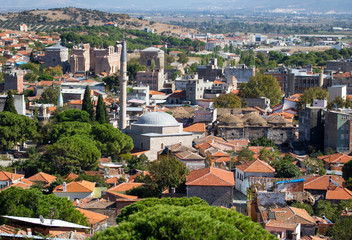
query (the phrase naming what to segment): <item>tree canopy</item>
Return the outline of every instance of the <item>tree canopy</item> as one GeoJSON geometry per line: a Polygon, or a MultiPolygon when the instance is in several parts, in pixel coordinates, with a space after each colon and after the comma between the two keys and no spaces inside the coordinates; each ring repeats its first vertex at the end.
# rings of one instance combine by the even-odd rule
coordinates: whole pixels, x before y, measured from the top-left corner
{"type": "Polygon", "coordinates": [[[25,116],[6,111],[4,112],[0,112],[0,148],[7,150],[17,143],[23,143],[27,140],[31,139],[35,139],[37,135],[37,122],[25,116]]]}
{"type": "Polygon", "coordinates": [[[50,173],[57,173],[61,175],[65,175],[72,172],[78,173],[82,170],[96,170],[98,166],[98,161],[102,154],[91,139],[85,136],[79,135],[75,135],[73,136],[61,138],[58,142],[46,146],[46,152],[44,157],[45,163],[49,166],[53,166],[49,169],[53,172],[50,173]]]}
{"type": "Polygon", "coordinates": [[[351,178],[352,178],[352,162],[351,160],[347,162],[347,164],[346,162],[342,168],[342,174],[343,178],[347,181],[351,178]]]}
{"type": "MultiPolygon", "coordinates": [[[[66,198],[58,197],[52,194],[45,195],[37,189],[31,189],[25,190],[21,188],[11,187],[11,188],[4,190],[0,192],[0,215],[5,215],[27,217],[38,217],[41,215],[45,218],[50,218],[50,208],[55,208],[55,214],[54,218],[63,220],[83,225],[88,226],[88,222],[86,217],[77,210],[73,205],[71,201],[66,198]]],[[[6,221],[4,220],[0,220],[1,222],[6,221]]]]}
{"type": "Polygon", "coordinates": [[[17,111],[14,104],[14,98],[11,91],[9,91],[6,99],[5,102],[4,106],[3,111],[5,111],[17,114],[17,111]]]}
{"type": "Polygon", "coordinates": [[[275,105],[279,104],[279,103],[283,96],[278,82],[275,77],[271,75],[259,74],[251,77],[249,82],[248,83],[244,83],[240,85],[239,96],[243,98],[251,98],[266,97],[270,99],[271,106],[275,105]]]}
{"type": "Polygon", "coordinates": [[[217,97],[215,98],[213,102],[213,106],[216,108],[241,108],[241,98],[236,95],[237,94],[231,93],[227,93],[229,94],[221,94],[217,97]]]}
{"type": "Polygon", "coordinates": [[[262,228],[260,224],[252,222],[249,217],[243,215],[232,209],[225,209],[217,207],[210,207],[201,202],[200,204],[182,205],[166,204],[168,203],[153,205],[147,208],[143,208],[131,215],[125,220],[119,223],[119,227],[111,227],[102,232],[96,233],[92,238],[93,240],[104,239],[189,239],[275,239],[275,237],[262,228]]]}
{"type": "Polygon", "coordinates": [[[299,167],[293,164],[293,159],[291,155],[286,155],[286,156],[282,158],[275,161],[272,161],[271,164],[275,169],[275,177],[282,178],[292,178],[301,176],[301,173],[299,167]]]}
{"type": "Polygon", "coordinates": [[[50,104],[57,104],[60,92],[60,86],[56,85],[58,84],[53,84],[53,85],[48,87],[42,92],[41,97],[41,103],[50,104]]]}
{"type": "Polygon", "coordinates": [[[59,122],[90,122],[90,115],[86,111],[75,109],[69,109],[58,114],[55,118],[56,121],[59,122]]]}
{"type": "Polygon", "coordinates": [[[319,87],[315,87],[313,88],[309,88],[304,91],[303,95],[300,96],[298,104],[298,108],[301,109],[305,108],[305,105],[308,104],[313,104],[313,100],[316,99],[322,100],[326,99],[327,101],[328,97],[328,91],[319,87]]]}
{"type": "Polygon", "coordinates": [[[175,157],[167,156],[151,162],[148,168],[150,174],[152,178],[157,185],[160,192],[166,188],[170,189],[171,188],[176,188],[186,181],[186,177],[189,172],[187,168],[177,159],[175,157]]]}
{"type": "Polygon", "coordinates": [[[105,103],[101,95],[99,95],[98,100],[96,111],[96,121],[100,123],[100,124],[109,123],[110,118],[109,117],[105,103]]]}
{"type": "Polygon", "coordinates": [[[257,138],[250,142],[249,144],[250,146],[254,146],[271,147],[276,147],[276,146],[273,140],[269,139],[264,136],[257,138]]]}
{"type": "Polygon", "coordinates": [[[89,114],[90,118],[90,120],[94,120],[94,110],[92,100],[90,94],[90,89],[88,85],[87,85],[85,89],[84,97],[82,103],[82,110],[87,112],[89,114]]]}

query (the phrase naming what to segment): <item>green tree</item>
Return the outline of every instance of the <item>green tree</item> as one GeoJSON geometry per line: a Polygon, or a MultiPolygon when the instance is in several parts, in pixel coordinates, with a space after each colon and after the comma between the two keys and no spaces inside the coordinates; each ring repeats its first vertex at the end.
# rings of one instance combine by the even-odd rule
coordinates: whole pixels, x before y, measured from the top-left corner
{"type": "MultiPolygon", "coordinates": [[[[112,76],[107,76],[102,79],[103,81],[106,85],[107,90],[111,91],[112,90],[116,90],[114,91],[118,90],[119,86],[119,78],[117,74],[116,74],[112,76]]],[[[130,79],[132,79],[131,76],[130,79]]]]}
{"type": "Polygon", "coordinates": [[[275,161],[272,161],[271,164],[275,169],[275,176],[279,178],[292,178],[301,176],[300,168],[292,163],[294,159],[293,158],[291,155],[286,155],[283,158],[275,161]]]}
{"type": "Polygon", "coordinates": [[[38,81],[53,81],[54,79],[54,78],[52,75],[48,74],[41,74],[38,79],[38,81]]]}
{"type": "Polygon", "coordinates": [[[121,212],[117,217],[116,221],[118,224],[124,220],[127,220],[129,216],[138,212],[143,211],[148,208],[151,207],[162,204],[162,205],[177,206],[182,206],[184,207],[196,205],[203,206],[209,206],[207,202],[204,200],[198,197],[193,197],[189,198],[183,197],[181,198],[148,198],[141,201],[136,202],[123,208],[121,212]]]}
{"type": "Polygon", "coordinates": [[[351,160],[347,162],[347,164],[346,162],[342,168],[342,176],[346,181],[350,179],[351,177],[352,179],[352,162],[351,160]]]}
{"type": "Polygon", "coordinates": [[[332,228],[328,229],[327,234],[328,236],[333,237],[330,239],[335,240],[350,240],[352,235],[352,227],[351,229],[352,223],[352,218],[346,218],[344,219],[339,219],[332,228]]]}
{"type": "Polygon", "coordinates": [[[4,106],[3,111],[11,112],[12,113],[17,114],[17,111],[14,105],[14,99],[11,91],[9,91],[6,99],[5,102],[4,106]]]}
{"type": "Polygon", "coordinates": [[[215,98],[213,102],[213,106],[216,108],[241,108],[241,99],[237,95],[233,93],[228,93],[230,94],[222,94],[215,98]]]}
{"type": "Polygon", "coordinates": [[[187,55],[185,53],[181,53],[177,56],[179,56],[178,62],[184,65],[184,64],[188,63],[189,59],[187,55]]]}
{"type": "Polygon", "coordinates": [[[79,174],[78,178],[75,179],[75,181],[79,181],[84,180],[91,182],[95,182],[97,187],[109,187],[109,184],[106,183],[104,178],[100,175],[93,175],[95,176],[84,174],[86,173],[82,173],[80,174],[79,174]]]}
{"type": "Polygon", "coordinates": [[[58,122],[90,122],[90,118],[89,114],[85,111],[76,109],[68,109],[70,110],[63,111],[56,115],[55,120],[58,122]]]}
{"type": "Polygon", "coordinates": [[[247,148],[246,148],[241,151],[240,152],[237,159],[239,160],[237,161],[246,162],[251,161],[255,159],[254,156],[254,152],[253,152],[247,148]]]}
{"type": "Polygon", "coordinates": [[[276,146],[273,140],[269,139],[264,136],[257,138],[252,141],[251,141],[249,145],[251,146],[255,146],[270,147],[276,147],[276,146]]]}
{"type": "Polygon", "coordinates": [[[37,134],[37,122],[25,116],[6,111],[4,112],[0,112],[0,148],[6,150],[11,149],[13,145],[19,143],[23,143],[30,139],[36,140],[37,134]]]}
{"type": "Polygon", "coordinates": [[[102,154],[91,139],[85,136],[79,135],[74,135],[74,136],[62,138],[57,142],[53,144],[46,146],[46,152],[44,156],[45,161],[52,171],[51,173],[57,173],[61,175],[65,175],[72,172],[78,173],[82,170],[96,170],[98,166],[98,161],[102,154]]]}
{"type": "Polygon", "coordinates": [[[75,135],[83,135],[90,136],[92,129],[92,128],[91,124],[84,122],[74,121],[76,122],[60,122],[52,126],[49,131],[48,138],[46,141],[52,143],[57,142],[60,138],[65,137],[69,137],[75,135]]]}
{"type": "Polygon", "coordinates": [[[99,95],[98,100],[96,111],[96,121],[100,123],[100,124],[109,123],[109,118],[110,120],[108,113],[107,114],[107,109],[104,101],[101,95],[99,95]]]}
{"type": "Polygon", "coordinates": [[[174,206],[165,204],[161,204],[153,207],[149,207],[128,217],[128,219],[120,223],[118,227],[113,227],[98,233],[92,237],[93,240],[108,239],[114,238],[115,239],[190,239],[247,239],[275,239],[275,236],[272,235],[259,224],[251,221],[250,217],[245,216],[232,209],[227,209],[216,207],[198,205],[186,206],[174,206]]]}
{"type": "Polygon", "coordinates": [[[25,80],[31,83],[36,82],[38,79],[38,75],[35,74],[31,72],[28,73],[24,75],[24,80],[25,80]]]}
{"type": "Polygon", "coordinates": [[[306,203],[294,202],[296,203],[294,203],[290,206],[297,208],[305,209],[308,213],[309,215],[314,216],[315,212],[314,214],[314,210],[313,208],[310,204],[306,203]]]}
{"type": "Polygon", "coordinates": [[[41,103],[50,104],[57,104],[60,92],[60,86],[56,84],[54,84],[48,87],[42,92],[41,97],[41,103]]]}
{"type": "Polygon", "coordinates": [[[248,83],[244,83],[240,85],[239,96],[243,98],[251,98],[266,97],[270,99],[270,102],[272,106],[278,104],[282,98],[282,93],[279,84],[276,79],[276,78],[271,75],[260,74],[256,74],[256,75],[251,77],[249,82],[248,83]]]}
{"type": "MultiPolygon", "coordinates": [[[[72,202],[66,198],[58,197],[52,194],[44,195],[41,191],[37,189],[33,189],[25,190],[21,188],[11,187],[11,188],[4,190],[0,192],[0,212],[1,215],[5,215],[27,217],[34,217],[38,218],[41,214],[45,218],[51,218],[50,209],[55,207],[55,213],[54,218],[58,219],[88,226],[88,222],[86,217],[82,214],[73,206],[72,202]]],[[[1,219],[2,223],[7,220],[1,219]]]]}
{"type": "Polygon", "coordinates": [[[114,128],[111,124],[97,124],[92,127],[92,135],[98,147],[101,151],[104,156],[112,156],[110,155],[116,156],[121,153],[126,153],[130,152],[133,148],[133,142],[132,138],[127,135],[123,133],[118,129],[114,128]]]}
{"type": "MultiPolygon", "coordinates": [[[[130,80],[132,81],[135,80],[137,72],[140,71],[146,71],[147,69],[147,67],[138,63],[129,63],[127,66],[127,75],[128,75],[130,80]]],[[[154,63],[155,65],[155,62],[154,63]]]]}
{"type": "Polygon", "coordinates": [[[336,204],[332,204],[331,202],[324,200],[319,200],[315,209],[315,212],[316,216],[321,216],[325,215],[325,217],[333,222],[336,222],[340,217],[341,212],[338,211],[338,205],[336,204]]]}
{"type": "Polygon", "coordinates": [[[170,189],[179,187],[185,181],[187,176],[189,172],[187,168],[178,160],[174,157],[169,156],[154,161],[150,163],[148,169],[151,177],[157,185],[160,192],[166,188],[170,189]]]}
{"type": "Polygon", "coordinates": [[[326,99],[327,101],[328,97],[328,91],[319,87],[315,87],[313,88],[309,88],[304,91],[303,95],[300,96],[298,104],[298,108],[300,109],[304,109],[307,103],[308,104],[313,104],[313,100],[315,99],[319,99],[321,100],[326,99]]]}
{"type": "Polygon", "coordinates": [[[43,69],[44,74],[47,74],[53,76],[62,76],[63,74],[62,67],[59,65],[58,65],[54,67],[50,67],[43,69]]]}
{"type": "Polygon", "coordinates": [[[84,97],[82,103],[82,110],[87,112],[90,116],[90,120],[94,120],[94,109],[92,101],[90,94],[90,89],[88,85],[87,85],[85,89],[84,97]]]}

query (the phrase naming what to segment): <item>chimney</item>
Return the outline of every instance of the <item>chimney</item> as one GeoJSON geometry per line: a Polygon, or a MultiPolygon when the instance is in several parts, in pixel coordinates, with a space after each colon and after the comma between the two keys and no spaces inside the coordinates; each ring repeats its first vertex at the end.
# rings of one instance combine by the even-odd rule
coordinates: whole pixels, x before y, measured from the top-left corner
{"type": "Polygon", "coordinates": [[[66,192],[67,190],[66,186],[66,182],[64,182],[63,185],[63,192],[66,192]]]}
{"type": "Polygon", "coordinates": [[[32,233],[31,228],[27,228],[27,236],[32,236],[32,233]]]}
{"type": "Polygon", "coordinates": [[[14,175],[15,174],[11,173],[11,181],[15,180],[14,179],[14,175]]]}

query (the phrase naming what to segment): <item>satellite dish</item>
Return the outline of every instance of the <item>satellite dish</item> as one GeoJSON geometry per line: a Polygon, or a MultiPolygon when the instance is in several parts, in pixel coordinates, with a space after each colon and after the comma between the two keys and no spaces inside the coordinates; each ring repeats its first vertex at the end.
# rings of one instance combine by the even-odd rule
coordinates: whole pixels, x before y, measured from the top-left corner
{"type": "Polygon", "coordinates": [[[44,219],[42,215],[39,216],[41,223],[44,223],[44,219]]]}

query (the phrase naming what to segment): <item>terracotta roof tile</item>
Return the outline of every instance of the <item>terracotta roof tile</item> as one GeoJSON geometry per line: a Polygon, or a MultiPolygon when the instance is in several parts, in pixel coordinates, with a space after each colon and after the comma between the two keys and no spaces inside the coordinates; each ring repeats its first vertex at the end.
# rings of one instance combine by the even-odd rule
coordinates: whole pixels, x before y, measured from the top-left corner
{"type": "Polygon", "coordinates": [[[13,173],[4,171],[0,171],[0,181],[7,181],[16,180],[24,177],[24,175],[18,174],[13,173]]]}
{"type": "Polygon", "coordinates": [[[235,167],[244,172],[249,172],[266,173],[274,173],[275,171],[276,170],[267,163],[258,159],[242,164],[235,167]]]}
{"type": "Polygon", "coordinates": [[[117,192],[107,190],[106,192],[107,192],[116,196],[120,198],[127,199],[137,199],[138,197],[136,196],[128,195],[117,192]]]}
{"type": "Polygon", "coordinates": [[[143,183],[123,183],[119,185],[111,188],[109,189],[108,190],[108,191],[113,192],[125,192],[134,188],[136,188],[143,185],[143,183]]]}
{"type": "Polygon", "coordinates": [[[340,163],[344,164],[351,160],[352,160],[352,156],[346,155],[348,154],[340,153],[336,153],[334,154],[322,156],[319,156],[318,159],[320,159],[324,161],[325,162],[330,163],[328,164],[340,163]]]}
{"type": "Polygon", "coordinates": [[[129,177],[129,183],[134,183],[134,182],[136,178],[137,177],[142,175],[143,174],[145,175],[143,176],[149,175],[149,172],[147,171],[142,171],[144,172],[140,172],[129,177]]]}
{"type": "Polygon", "coordinates": [[[16,234],[23,235],[27,235],[26,231],[20,229],[15,227],[3,224],[4,225],[0,225],[0,233],[9,234],[18,235],[16,234]]]}
{"type": "Polygon", "coordinates": [[[47,184],[52,182],[56,180],[56,177],[52,175],[47,174],[42,172],[40,172],[34,175],[27,179],[34,182],[43,182],[47,184]]]}
{"type": "Polygon", "coordinates": [[[351,191],[346,188],[341,187],[337,187],[333,190],[327,190],[326,196],[326,200],[347,200],[352,199],[352,191],[351,191]]]}
{"type": "Polygon", "coordinates": [[[109,217],[105,215],[98,213],[94,212],[79,208],[76,209],[86,216],[90,225],[94,225],[98,223],[108,219],[109,217]]]}
{"type": "MultiPolygon", "coordinates": [[[[95,183],[90,182],[83,180],[82,180],[78,182],[71,182],[66,184],[66,192],[93,192],[95,188],[95,183]]],[[[63,192],[63,185],[60,185],[54,188],[53,192],[63,192]]]]}
{"type": "Polygon", "coordinates": [[[184,128],[183,131],[188,132],[206,132],[206,128],[205,123],[196,123],[192,125],[184,128]]]}
{"type": "Polygon", "coordinates": [[[71,180],[72,181],[78,178],[79,176],[78,175],[73,173],[69,173],[66,177],[65,180],[71,180]]]}
{"type": "Polygon", "coordinates": [[[333,175],[325,175],[323,176],[316,176],[306,179],[305,183],[304,184],[304,189],[311,190],[327,190],[330,185],[332,184],[329,180],[330,178],[341,186],[342,186],[344,180],[341,176],[333,175]]]}
{"type": "Polygon", "coordinates": [[[187,180],[186,185],[191,186],[233,186],[235,185],[234,174],[231,172],[223,169],[212,167],[207,167],[209,168],[200,169],[191,171],[189,175],[187,176],[187,180]]]}

